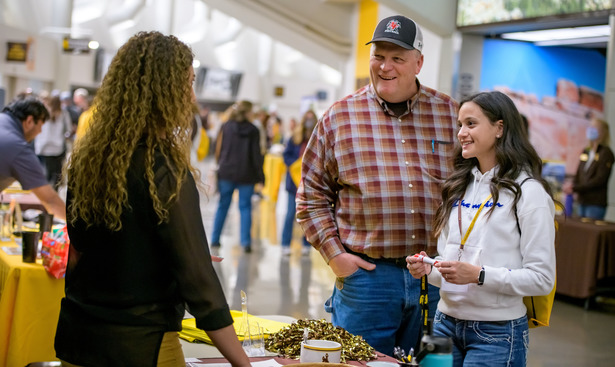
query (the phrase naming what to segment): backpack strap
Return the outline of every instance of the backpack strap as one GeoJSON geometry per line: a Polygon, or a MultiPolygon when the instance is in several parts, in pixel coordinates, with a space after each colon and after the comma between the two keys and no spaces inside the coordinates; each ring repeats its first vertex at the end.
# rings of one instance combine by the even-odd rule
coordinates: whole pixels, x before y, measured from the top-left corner
{"type": "MultiPolygon", "coordinates": [[[[514,208],[514,213],[516,220],[517,228],[520,235],[521,233],[521,232],[518,215],[517,213],[517,209],[516,202],[514,208]]],[[[519,184],[520,188],[525,182],[533,178],[531,177],[527,177],[519,184]]]]}

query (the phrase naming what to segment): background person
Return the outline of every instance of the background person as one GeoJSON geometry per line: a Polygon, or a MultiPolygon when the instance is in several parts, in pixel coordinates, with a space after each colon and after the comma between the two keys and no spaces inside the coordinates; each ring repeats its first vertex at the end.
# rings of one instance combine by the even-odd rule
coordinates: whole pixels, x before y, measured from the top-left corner
{"type": "MultiPolygon", "coordinates": [[[[293,129],[291,138],[287,142],[283,154],[284,162],[287,168],[285,188],[288,194],[288,204],[283,228],[281,245],[283,255],[290,255],[290,247],[293,233],[293,229],[296,219],[296,200],[297,186],[291,174],[291,166],[297,162],[302,157],[317,121],[316,116],[313,110],[309,110],[304,113],[300,123],[296,124],[293,129]]],[[[311,246],[303,234],[302,239],[302,253],[308,256],[311,246]]]]}
{"type": "Polygon", "coordinates": [[[64,202],[48,182],[40,162],[31,143],[42,130],[43,125],[50,115],[42,101],[32,96],[26,96],[15,100],[0,113],[0,192],[17,180],[24,190],[30,190],[35,194],[47,211],[63,221],[66,217],[66,208],[64,202]]]}
{"type": "Polygon", "coordinates": [[[60,99],[58,95],[50,95],[42,98],[42,99],[50,114],[50,118],[45,123],[42,127],[41,132],[34,140],[35,151],[41,163],[45,168],[47,180],[52,187],[57,190],[61,182],[63,165],[67,152],[68,147],[67,142],[72,133],[72,123],[68,111],[62,108],[60,99]]]}
{"type": "Polygon", "coordinates": [[[612,151],[609,147],[610,136],[608,122],[594,117],[586,131],[589,146],[580,154],[580,161],[576,173],[572,182],[567,181],[563,188],[564,193],[568,194],[575,193],[578,204],[578,213],[580,217],[591,218],[597,220],[603,220],[605,216],[608,202],[608,183],[615,158],[612,151]]]}
{"type": "Polygon", "coordinates": [[[73,93],[73,103],[75,107],[76,105],[78,113],[80,114],[89,109],[90,105],[90,95],[87,89],[83,88],[77,88],[73,93]]]}
{"type": "MultiPolygon", "coordinates": [[[[297,194],[297,217],[311,245],[319,251],[337,277],[336,285],[325,307],[332,315],[332,323],[364,338],[376,350],[392,356],[395,345],[405,349],[416,348],[421,334],[420,281],[414,279],[406,268],[406,255],[420,251],[436,255],[436,243],[432,236],[431,222],[440,198],[440,184],[452,171],[451,159],[456,129],[457,103],[447,95],[420,84],[416,77],[423,65],[423,33],[413,20],[397,15],[379,21],[371,41],[370,70],[371,84],[332,105],[324,114],[318,123],[304,153],[301,180],[297,194]]],[[[432,286],[429,290],[430,313],[435,312],[439,291],[432,286]]]]}
{"type": "Polygon", "coordinates": [[[253,116],[252,110],[253,106],[250,101],[240,101],[232,105],[228,121],[222,124],[217,138],[216,159],[218,163],[218,171],[217,184],[220,197],[214,220],[212,238],[212,247],[220,247],[220,238],[232,199],[234,191],[238,190],[239,195],[240,227],[240,239],[241,245],[245,252],[251,252],[252,203],[251,198],[254,193],[255,184],[264,184],[263,159],[260,147],[260,137],[258,128],[251,123],[253,116]]]}
{"type": "Polygon", "coordinates": [[[69,366],[186,366],[178,335],[186,307],[196,319],[196,325],[206,331],[221,352],[233,366],[249,367],[249,361],[242,348],[232,325],[233,321],[219,281],[211,262],[199,205],[199,196],[189,161],[190,127],[195,96],[191,86],[194,79],[192,51],[174,36],[165,36],[157,32],[141,32],[132,37],[118,51],[111,63],[97,96],[97,108],[87,134],[77,142],[68,164],[68,230],[71,241],[65,287],[55,341],[56,356],[69,366]]]}
{"type": "Polygon", "coordinates": [[[262,108],[256,112],[255,116],[252,121],[252,122],[257,128],[259,132],[259,144],[263,157],[267,153],[268,149],[268,145],[267,141],[268,141],[266,125],[269,118],[269,114],[266,109],[262,108]]]}
{"type": "Polygon", "coordinates": [[[520,115],[511,99],[500,92],[477,93],[460,103],[458,141],[454,161],[455,172],[443,184],[441,205],[435,214],[435,234],[439,236],[438,246],[439,262],[434,267],[417,261],[414,257],[408,257],[410,273],[418,279],[427,274],[429,283],[440,287],[440,299],[433,323],[433,335],[453,338],[453,366],[526,366],[528,339],[528,322],[523,297],[549,294],[555,283],[555,236],[554,219],[555,211],[550,186],[541,176],[542,162],[529,141],[520,115]],[[462,238],[467,235],[467,242],[462,246],[462,238]]]}
{"type": "Polygon", "coordinates": [[[68,91],[63,91],[60,93],[60,97],[62,108],[66,110],[69,114],[71,119],[72,129],[72,136],[77,129],[79,117],[82,111],[73,103],[73,98],[72,94],[68,91]]]}

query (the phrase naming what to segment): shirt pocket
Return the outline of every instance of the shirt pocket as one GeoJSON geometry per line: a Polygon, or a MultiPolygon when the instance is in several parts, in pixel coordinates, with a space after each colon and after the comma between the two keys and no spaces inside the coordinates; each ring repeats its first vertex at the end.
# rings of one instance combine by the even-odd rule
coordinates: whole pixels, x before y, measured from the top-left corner
{"type": "Polygon", "coordinates": [[[447,178],[452,172],[453,154],[455,146],[454,141],[443,139],[435,139],[426,139],[419,142],[419,155],[421,164],[421,168],[424,174],[430,179],[438,181],[441,181],[447,178]]]}

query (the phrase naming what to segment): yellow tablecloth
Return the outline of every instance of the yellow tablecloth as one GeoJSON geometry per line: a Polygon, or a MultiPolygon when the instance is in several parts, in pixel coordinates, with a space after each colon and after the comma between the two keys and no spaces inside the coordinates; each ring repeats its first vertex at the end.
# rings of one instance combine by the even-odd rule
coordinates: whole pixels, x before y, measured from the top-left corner
{"type": "Polygon", "coordinates": [[[265,183],[263,189],[263,195],[273,202],[277,201],[279,191],[282,180],[285,176],[286,171],[286,167],[282,156],[277,154],[266,154],[264,160],[264,164],[263,166],[265,178],[265,183]]]}
{"type": "MultiPolygon", "coordinates": [[[[182,331],[179,333],[180,337],[190,342],[199,341],[210,344],[214,344],[206,333],[206,332],[196,327],[196,320],[192,318],[182,320],[182,331]]],[[[252,315],[248,315],[248,321],[251,325],[257,322],[262,329],[265,340],[271,335],[290,325],[289,323],[267,319],[252,315]]],[[[240,341],[243,341],[244,337],[243,330],[240,329],[243,321],[243,314],[241,311],[231,310],[231,314],[233,318],[235,331],[240,341]]]]}
{"type": "MultiPolygon", "coordinates": [[[[24,366],[31,362],[56,360],[53,344],[60,308],[60,302],[64,294],[64,279],[59,280],[49,276],[43,267],[40,260],[35,264],[23,263],[21,254],[17,255],[8,255],[4,250],[0,249],[0,367],[24,366]]],[[[0,247],[17,246],[14,242],[0,241],[0,247]]]]}

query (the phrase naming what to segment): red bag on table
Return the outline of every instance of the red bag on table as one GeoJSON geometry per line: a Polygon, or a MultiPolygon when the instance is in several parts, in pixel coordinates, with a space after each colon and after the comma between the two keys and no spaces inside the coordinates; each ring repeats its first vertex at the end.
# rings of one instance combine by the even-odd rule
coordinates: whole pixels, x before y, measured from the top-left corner
{"type": "Polygon", "coordinates": [[[42,240],[41,255],[43,261],[43,265],[46,271],[55,278],[60,279],[65,277],[70,242],[69,239],[66,226],[60,229],[53,229],[49,232],[44,232],[42,240]]]}

